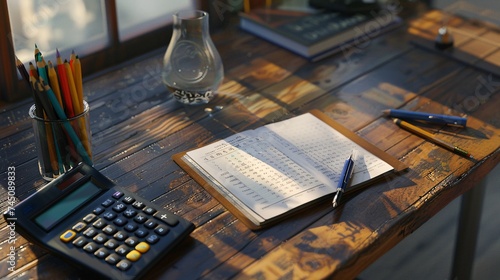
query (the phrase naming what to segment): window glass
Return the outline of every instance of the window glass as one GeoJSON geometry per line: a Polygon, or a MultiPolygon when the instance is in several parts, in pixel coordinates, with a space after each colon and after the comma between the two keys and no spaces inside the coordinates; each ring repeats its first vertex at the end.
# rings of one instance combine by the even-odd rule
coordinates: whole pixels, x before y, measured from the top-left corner
{"type": "Polygon", "coordinates": [[[13,40],[15,52],[18,58],[24,62],[33,61],[34,47],[36,43],[45,56],[53,56],[57,47],[65,57],[73,50],[81,56],[93,52],[106,46],[108,42],[104,4],[104,0],[7,0],[9,12],[12,35],[9,39],[13,40]]]}
{"type": "Polygon", "coordinates": [[[116,1],[120,41],[123,41],[143,33],[168,24],[172,22],[172,15],[179,10],[195,9],[197,1],[193,0],[167,1],[165,0],[146,0],[142,1],[132,0],[121,0],[116,1]]]}

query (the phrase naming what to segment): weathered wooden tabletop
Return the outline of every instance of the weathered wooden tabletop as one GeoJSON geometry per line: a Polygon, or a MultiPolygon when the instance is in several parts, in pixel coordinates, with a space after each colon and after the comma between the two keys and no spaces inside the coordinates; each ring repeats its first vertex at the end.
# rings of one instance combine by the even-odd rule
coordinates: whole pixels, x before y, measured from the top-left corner
{"type": "MultiPolygon", "coordinates": [[[[86,99],[89,103],[95,168],[118,184],[193,222],[197,228],[170,256],[154,267],[146,279],[243,278],[249,277],[262,279],[334,277],[338,279],[352,278],[453,200],[474,187],[500,160],[500,75],[500,32],[490,27],[456,18],[449,22],[455,38],[455,51],[445,53],[423,46],[416,38],[434,39],[442,16],[438,11],[432,11],[395,30],[317,63],[313,63],[229,25],[212,37],[222,57],[225,69],[225,79],[216,99],[207,106],[185,107],[169,96],[160,79],[163,50],[159,50],[103,74],[88,78],[84,84],[86,99]],[[346,197],[340,207],[334,210],[329,201],[320,203],[268,229],[251,231],[222,206],[171,160],[173,154],[207,144],[235,133],[306,112],[312,109],[318,109],[409,166],[408,171],[400,175],[388,177],[351,197],[346,197]],[[389,119],[382,117],[381,109],[396,108],[468,116],[468,128],[429,125],[424,127],[440,138],[470,150],[476,161],[466,159],[399,128],[389,119]]],[[[22,200],[45,184],[38,173],[32,126],[28,114],[30,99],[2,106],[0,114],[0,210],[7,209],[7,168],[15,167],[16,198],[22,200]]],[[[0,277],[16,277],[20,279],[70,279],[85,278],[86,272],[75,268],[18,235],[15,244],[15,271],[9,270],[9,229],[2,217],[0,235],[0,277]]]]}

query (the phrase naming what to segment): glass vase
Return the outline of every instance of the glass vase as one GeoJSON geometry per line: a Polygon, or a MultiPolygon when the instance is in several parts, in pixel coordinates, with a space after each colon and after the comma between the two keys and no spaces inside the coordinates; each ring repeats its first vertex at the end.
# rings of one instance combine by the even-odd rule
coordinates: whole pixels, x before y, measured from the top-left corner
{"type": "Polygon", "coordinates": [[[173,31],[171,40],[164,56],[162,75],[162,80],[176,100],[184,104],[194,105],[205,104],[212,99],[224,76],[223,66],[220,56],[211,39],[209,32],[208,12],[196,11],[182,11],[173,15],[173,31]]]}

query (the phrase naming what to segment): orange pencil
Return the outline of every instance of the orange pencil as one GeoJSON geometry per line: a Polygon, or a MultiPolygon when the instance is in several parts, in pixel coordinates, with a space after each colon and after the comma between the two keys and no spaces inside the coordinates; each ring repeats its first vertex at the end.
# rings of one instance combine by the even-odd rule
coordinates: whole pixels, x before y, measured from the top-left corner
{"type": "Polygon", "coordinates": [[[74,64],[76,57],[74,50],[72,50],[72,52],[70,56],[70,61],[69,61],[71,69],[72,69],[74,75],[74,64]]]}
{"type": "Polygon", "coordinates": [[[33,76],[37,81],[38,79],[38,72],[36,68],[32,62],[29,62],[29,74],[33,76]]]}
{"type": "Polygon", "coordinates": [[[57,72],[59,80],[60,87],[62,94],[62,98],[65,105],[64,108],[68,117],[74,117],[75,115],[74,106],[73,108],[71,93],[67,79],[65,66],[64,65],[60,56],[60,52],[56,49],[57,72]]]}

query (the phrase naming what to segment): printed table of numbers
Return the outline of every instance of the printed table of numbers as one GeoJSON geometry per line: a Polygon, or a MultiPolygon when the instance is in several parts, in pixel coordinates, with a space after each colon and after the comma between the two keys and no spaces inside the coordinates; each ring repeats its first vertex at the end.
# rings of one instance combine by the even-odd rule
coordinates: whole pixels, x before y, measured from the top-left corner
{"type": "Polygon", "coordinates": [[[186,153],[210,179],[215,181],[219,191],[249,213],[264,220],[278,215],[303,204],[331,193],[335,190],[345,161],[354,150],[362,153],[355,163],[353,184],[364,181],[392,169],[392,167],[367,151],[322,121],[310,114],[305,114],[286,121],[270,124],[255,130],[245,131],[199,149],[186,153]]]}
{"type": "Polygon", "coordinates": [[[306,170],[272,145],[260,138],[238,135],[213,144],[214,149],[205,154],[189,152],[189,156],[196,161],[203,159],[205,169],[233,195],[238,198],[243,204],[252,209],[260,216],[265,219],[279,214],[301,204],[304,199],[308,200],[323,196],[331,192],[334,188],[330,189],[306,170]]]}

